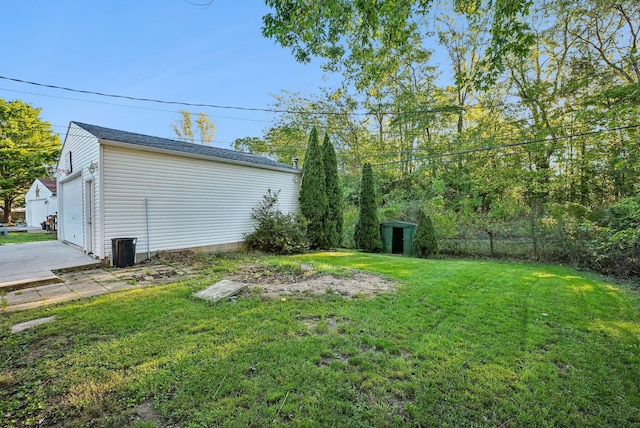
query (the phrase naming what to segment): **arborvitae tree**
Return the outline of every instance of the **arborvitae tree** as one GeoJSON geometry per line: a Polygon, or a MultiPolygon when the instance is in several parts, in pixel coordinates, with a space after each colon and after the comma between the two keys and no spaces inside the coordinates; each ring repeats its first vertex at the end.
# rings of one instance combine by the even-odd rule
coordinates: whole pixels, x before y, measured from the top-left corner
{"type": "Polygon", "coordinates": [[[383,246],[381,238],[379,221],[378,216],[373,174],[372,168],[370,164],[365,164],[362,171],[362,177],[359,201],[359,210],[358,219],[355,230],[354,237],[356,248],[369,252],[380,252],[383,246]]]}
{"type": "Polygon", "coordinates": [[[438,245],[434,227],[431,217],[420,210],[417,228],[413,239],[413,243],[417,256],[425,258],[437,254],[438,249],[438,245]]]}
{"type": "Polygon", "coordinates": [[[325,221],[325,235],[327,248],[334,248],[340,245],[341,241],[343,220],[341,191],[338,179],[337,162],[336,155],[328,134],[325,134],[322,147],[326,184],[328,207],[327,215],[325,221]]]}
{"type": "Polygon", "coordinates": [[[309,142],[304,163],[303,174],[300,195],[300,204],[301,212],[308,221],[308,237],[310,242],[311,248],[325,248],[326,239],[324,233],[324,221],[327,216],[327,202],[326,183],[323,158],[321,148],[318,143],[317,131],[314,127],[311,131],[309,138],[309,142]]]}

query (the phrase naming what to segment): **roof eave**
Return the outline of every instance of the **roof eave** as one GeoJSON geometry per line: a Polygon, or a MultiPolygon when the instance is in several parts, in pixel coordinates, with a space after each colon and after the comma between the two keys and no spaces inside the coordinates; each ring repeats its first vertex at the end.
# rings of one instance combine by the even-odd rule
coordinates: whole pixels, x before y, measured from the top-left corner
{"type": "Polygon", "coordinates": [[[290,173],[295,174],[300,174],[303,172],[297,169],[283,168],[275,166],[261,164],[205,155],[166,149],[148,146],[111,140],[100,138],[98,138],[99,143],[104,145],[125,148],[135,150],[166,154],[175,156],[179,156],[218,162],[264,169],[290,173]]]}

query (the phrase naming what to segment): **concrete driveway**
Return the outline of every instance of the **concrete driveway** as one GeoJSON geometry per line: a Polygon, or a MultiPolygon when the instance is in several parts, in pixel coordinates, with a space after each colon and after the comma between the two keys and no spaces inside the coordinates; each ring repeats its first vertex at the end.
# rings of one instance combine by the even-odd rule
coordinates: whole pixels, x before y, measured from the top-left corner
{"type": "Polygon", "coordinates": [[[0,290],[6,290],[17,289],[35,285],[59,282],[59,278],[52,273],[53,270],[99,266],[100,262],[85,254],[81,251],[71,246],[58,241],[46,241],[29,243],[0,245],[0,290]]]}

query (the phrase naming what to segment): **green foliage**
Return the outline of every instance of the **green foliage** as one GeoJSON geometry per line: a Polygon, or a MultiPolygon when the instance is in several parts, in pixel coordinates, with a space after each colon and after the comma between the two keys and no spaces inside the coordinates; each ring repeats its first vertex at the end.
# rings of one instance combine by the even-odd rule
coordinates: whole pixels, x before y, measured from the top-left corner
{"type": "Polygon", "coordinates": [[[623,199],[606,210],[604,218],[600,221],[605,237],[595,241],[594,249],[595,259],[601,270],[609,274],[627,277],[640,277],[640,191],[636,197],[623,199]]]}
{"type": "Polygon", "coordinates": [[[4,216],[1,223],[11,223],[11,212],[13,204],[23,196],[36,178],[46,177],[46,167],[54,164],[58,156],[60,148],[60,140],[58,135],[53,132],[51,125],[40,118],[41,109],[35,108],[21,100],[7,101],[0,98],[0,199],[3,203],[4,216]]]}
{"type": "Polygon", "coordinates": [[[270,154],[268,145],[265,141],[257,137],[242,137],[244,138],[239,138],[234,141],[233,146],[234,150],[251,153],[255,155],[262,156],[268,155],[270,154]]]}
{"type": "MultiPolygon", "coordinates": [[[[288,94],[277,97],[278,109],[285,111],[264,138],[273,153],[284,156],[289,149],[301,155],[300,141],[311,126],[331,130],[331,140],[335,148],[346,214],[358,206],[360,175],[355,165],[376,164],[380,219],[416,221],[417,209],[427,209],[435,225],[441,254],[556,260],[599,270],[632,275],[635,232],[622,205],[635,196],[634,186],[640,174],[639,82],[640,57],[635,39],[619,35],[640,34],[640,2],[629,0],[520,2],[474,0],[449,2],[435,11],[435,3],[401,0],[382,2],[370,9],[367,2],[332,0],[324,2],[269,1],[272,11],[265,19],[265,34],[295,51],[303,61],[316,55],[328,60],[329,67],[344,72],[347,85],[306,95],[288,94]],[[447,55],[442,65],[434,67],[423,39],[436,35],[437,50],[447,55]],[[502,69],[498,85],[482,85],[484,78],[502,69]],[[444,69],[451,78],[445,83],[436,77],[444,69]],[[529,22],[544,23],[527,28],[529,22]]],[[[351,244],[356,221],[345,214],[344,244],[351,244]]]]}
{"type": "Polygon", "coordinates": [[[434,226],[431,217],[421,210],[419,213],[419,219],[415,234],[413,238],[413,244],[417,255],[424,258],[436,255],[438,252],[438,242],[434,226]]]}
{"type": "Polygon", "coordinates": [[[380,223],[378,217],[378,210],[373,173],[372,168],[370,164],[365,164],[362,170],[362,177],[360,191],[358,219],[354,233],[354,242],[356,248],[364,251],[373,253],[381,251],[383,246],[380,234],[380,223]]]}
{"type": "Polygon", "coordinates": [[[324,223],[327,216],[328,204],[326,187],[325,168],[322,151],[319,145],[317,131],[314,127],[309,134],[309,143],[305,157],[302,181],[300,193],[300,206],[301,212],[308,221],[308,236],[311,248],[329,248],[325,231],[324,223]]]}
{"type": "MultiPolygon", "coordinates": [[[[429,24],[436,8],[431,6],[431,1],[417,0],[390,0],[374,5],[367,2],[336,0],[325,0],[321,3],[311,2],[295,2],[288,0],[264,0],[272,11],[263,17],[263,35],[274,39],[282,46],[290,49],[298,61],[308,62],[314,57],[321,57],[327,61],[326,68],[333,70],[341,70],[359,86],[365,86],[374,81],[380,83],[403,66],[402,55],[416,46],[423,45],[432,33],[429,24]]],[[[488,70],[502,70],[502,59],[510,55],[520,58],[526,54],[533,41],[523,17],[527,16],[530,2],[526,0],[506,0],[469,2],[465,0],[455,0],[454,9],[462,16],[473,16],[484,12],[492,22],[490,30],[491,42],[487,48],[486,56],[490,58],[483,67],[488,70]]],[[[491,82],[496,77],[494,72],[490,77],[491,82]]]]}
{"type": "Polygon", "coordinates": [[[328,135],[325,133],[322,149],[326,182],[327,202],[328,202],[327,213],[325,220],[325,233],[327,248],[334,248],[340,245],[343,226],[343,209],[342,196],[338,176],[336,155],[328,135]]]}
{"type": "Polygon", "coordinates": [[[278,198],[279,192],[273,192],[269,189],[257,207],[252,210],[252,219],[256,221],[255,230],[245,236],[245,242],[250,249],[279,254],[290,254],[301,253],[307,250],[309,246],[306,234],[307,221],[300,215],[295,213],[283,213],[278,207],[278,198]]]}

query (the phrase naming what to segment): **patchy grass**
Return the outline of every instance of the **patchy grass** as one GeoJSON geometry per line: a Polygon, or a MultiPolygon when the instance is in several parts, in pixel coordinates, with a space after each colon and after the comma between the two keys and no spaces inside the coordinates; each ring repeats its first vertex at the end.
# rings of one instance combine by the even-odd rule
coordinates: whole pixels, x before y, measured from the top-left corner
{"type": "Polygon", "coordinates": [[[16,232],[9,232],[8,236],[0,236],[0,245],[18,243],[37,242],[55,240],[57,239],[57,235],[54,233],[38,233],[16,232]]]}
{"type": "Polygon", "coordinates": [[[184,427],[220,425],[363,426],[632,426],[640,423],[640,298],[629,287],[553,265],[454,260],[425,260],[347,252],[332,252],[290,257],[263,257],[250,254],[198,259],[203,269],[198,277],[173,284],[104,295],[46,309],[0,317],[0,411],[4,425],[117,426],[151,427],[172,424],[184,427]],[[236,271],[245,262],[262,265],[266,271],[298,275],[302,265],[342,274],[355,269],[384,275],[401,284],[399,291],[386,293],[374,298],[351,300],[336,295],[266,300],[251,295],[213,305],[190,297],[192,293],[236,271]],[[56,321],[15,335],[8,333],[11,324],[55,313],[56,321]]]}

